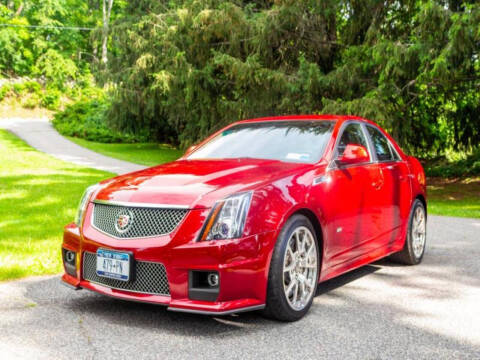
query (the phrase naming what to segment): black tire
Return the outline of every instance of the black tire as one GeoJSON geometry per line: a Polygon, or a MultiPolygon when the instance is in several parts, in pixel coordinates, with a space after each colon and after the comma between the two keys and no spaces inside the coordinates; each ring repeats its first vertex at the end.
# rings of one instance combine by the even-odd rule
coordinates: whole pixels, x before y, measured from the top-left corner
{"type": "Polygon", "coordinates": [[[404,246],[402,250],[390,256],[390,259],[395,262],[407,265],[415,265],[419,264],[422,260],[425,252],[426,244],[426,213],[425,208],[422,202],[418,198],[413,202],[412,207],[410,212],[408,225],[407,234],[404,246]],[[414,218],[414,215],[418,208],[422,208],[425,218],[425,242],[422,253],[418,256],[414,253],[413,247],[412,226],[414,218]]]}
{"type": "Polygon", "coordinates": [[[315,296],[318,283],[318,278],[320,270],[320,261],[318,241],[313,227],[309,220],[304,215],[294,215],[287,221],[279,235],[273,253],[270,265],[267,289],[267,297],[266,306],[263,313],[266,317],[281,321],[290,322],[299,320],[307,313],[312,303],[315,296]],[[298,311],[292,308],[287,301],[284,290],[283,279],[283,263],[285,254],[290,237],[295,230],[302,226],[308,228],[313,236],[317,252],[317,277],[313,294],[306,305],[302,310],[298,311]]]}

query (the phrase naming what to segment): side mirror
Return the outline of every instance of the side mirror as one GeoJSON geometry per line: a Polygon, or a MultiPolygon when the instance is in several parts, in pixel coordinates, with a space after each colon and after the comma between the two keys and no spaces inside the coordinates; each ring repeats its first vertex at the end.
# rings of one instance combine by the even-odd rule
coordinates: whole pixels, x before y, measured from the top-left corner
{"type": "Polygon", "coordinates": [[[345,149],[343,155],[339,157],[336,161],[337,166],[357,164],[367,162],[369,161],[369,157],[367,149],[363,146],[355,144],[348,144],[345,149]]]}

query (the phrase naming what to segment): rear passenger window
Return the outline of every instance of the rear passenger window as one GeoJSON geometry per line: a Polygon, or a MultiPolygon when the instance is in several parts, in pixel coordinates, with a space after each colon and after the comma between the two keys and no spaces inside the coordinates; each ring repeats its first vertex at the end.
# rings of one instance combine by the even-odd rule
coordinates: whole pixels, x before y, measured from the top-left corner
{"type": "Polygon", "coordinates": [[[395,158],[390,147],[390,145],[386,137],[377,129],[371,126],[367,126],[367,129],[373,144],[374,150],[377,156],[377,161],[393,161],[395,158]]]}
{"type": "Polygon", "coordinates": [[[390,149],[393,156],[394,161],[400,161],[401,159],[397,152],[391,143],[389,143],[390,149]]]}

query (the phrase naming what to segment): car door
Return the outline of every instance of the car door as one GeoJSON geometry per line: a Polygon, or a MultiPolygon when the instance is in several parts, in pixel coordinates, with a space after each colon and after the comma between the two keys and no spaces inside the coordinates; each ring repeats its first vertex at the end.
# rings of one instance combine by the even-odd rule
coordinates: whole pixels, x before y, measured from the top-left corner
{"type": "Polygon", "coordinates": [[[318,188],[313,187],[313,195],[316,201],[321,204],[323,214],[329,224],[328,239],[324,253],[324,259],[330,268],[346,263],[368,251],[367,243],[371,240],[373,232],[372,227],[372,197],[376,196],[376,189],[381,186],[382,180],[377,164],[373,162],[373,158],[370,152],[370,148],[363,125],[358,122],[350,122],[345,124],[338,137],[333,161],[344,153],[343,152],[348,144],[362,145],[369,151],[370,162],[339,167],[332,161],[325,175],[326,181],[318,188]],[[328,197],[328,202],[324,199],[328,197]]]}
{"type": "Polygon", "coordinates": [[[377,128],[371,125],[366,125],[367,132],[371,143],[374,155],[380,169],[383,180],[383,185],[379,192],[379,196],[375,199],[376,203],[374,207],[376,213],[374,216],[373,227],[378,235],[374,244],[378,247],[392,245],[401,233],[401,226],[405,218],[408,218],[409,209],[410,205],[411,193],[408,176],[409,171],[406,162],[402,160],[391,143],[383,133],[377,128]]]}

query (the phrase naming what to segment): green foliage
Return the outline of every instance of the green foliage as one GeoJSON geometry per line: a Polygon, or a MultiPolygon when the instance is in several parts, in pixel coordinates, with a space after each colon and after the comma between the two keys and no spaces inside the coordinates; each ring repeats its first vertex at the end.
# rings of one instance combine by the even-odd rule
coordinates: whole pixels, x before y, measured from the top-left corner
{"type": "Polygon", "coordinates": [[[41,85],[34,81],[23,81],[25,82],[14,83],[13,86],[5,85],[6,89],[11,88],[16,93],[14,94],[20,95],[24,93],[35,93],[39,94],[41,91],[41,85]]]}
{"type": "Polygon", "coordinates": [[[12,86],[10,84],[6,84],[0,87],[0,101],[2,101],[12,90],[12,86]]]}
{"type": "Polygon", "coordinates": [[[57,51],[53,49],[48,49],[46,53],[39,57],[36,63],[35,70],[35,74],[45,79],[48,86],[64,90],[68,82],[71,82],[76,79],[78,69],[72,60],[65,58],[57,51]]]}
{"type": "MultiPolygon", "coordinates": [[[[25,74],[29,72],[34,61],[34,56],[30,48],[31,38],[31,33],[23,28],[9,27],[2,27],[0,30],[0,71],[6,74],[10,73],[21,74],[25,74]]],[[[0,3],[0,23],[16,25],[28,25],[28,20],[24,18],[12,17],[12,12],[4,5],[0,3]]]]}
{"type": "MultiPolygon", "coordinates": [[[[84,62],[84,56],[92,53],[89,32],[73,30],[60,29],[67,26],[84,27],[95,27],[100,14],[98,6],[90,6],[89,1],[77,0],[45,0],[43,1],[5,1],[0,4],[0,23],[13,25],[0,27],[0,69],[5,75],[30,76],[35,73],[35,67],[52,74],[52,68],[49,72],[48,66],[67,67],[66,72],[71,76],[71,63],[73,56],[84,62]],[[23,26],[41,26],[38,28],[18,27],[23,26]],[[46,64],[49,60],[52,64],[46,64]]],[[[88,60],[92,59],[90,54],[88,60]]]]}
{"type": "Polygon", "coordinates": [[[43,87],[36,81],[24,81],[12,84],[7,83],[0,87],[0,101],[7,100],[11,102],[11,104],[18,105],[25,108],[32,109],[39,107],[43,107],[52,110],[58,110],[62,105],[62,93],[55,87],[43,87]]]}
{"type": "Polygon", "coordinates": [[[116,131],[112,130],[105,122],[106,114],[109,104],[101,98],[88,101],[84,99],[83,101],[67,106],[65,110],[56,114],[52,122],[54,126],[62,135],[76,137],[80,137],[88,140],[106,143],[123,142],[135,142],[145,140],[145,138],[138,135],[134,136],[128,133],[116,131]]]}
{"type": "Polygon", "coordinates": [[[93,28],[100,23],[101,15],[100,2],[77,0],[47,0],[43,1],[0,1],[0,23],[7,26],[0,27],[0,73],[7,78],[14,78],[13,93],[5,84],[0,91],[0,101],[7,100],[14,106],[18,104],[27,108],[44,107],[51,110],[57,110],[73,99],[80,99],[95,85],[90,70],[90,62],[95,59],[94,53],[95,42],[91,41],[91,32],[76,30],[67,27],[93,28]]]}
{"type": "Polygon", "coordinates": [[[385,126],[407,151],[434,156],[446,148],[469,149],[478,145],[480,140],[480,117],[477,110],[480,105],[480,80],[479,45],[480,3],[473,1],[458,4],[441,0],[380,2],[376,0],[358,1],[322,1],[300,0],[256,1],[190,0],[166,2],[132,0],[125,11],[128,16],[120,17],[113,27],[112,47],[116,50],[107,75],[111,83],[112,107],[108,114],[109,122],[113,127],[134,132],[148,131],[150,139],[180,142],[184,147],[197,141],[212,131],[235,120],[257,116],[300,113],[329,113],[354,114],[368,117],[385,126]]]}
{"type": "Polygon", "coordinates": [[[457,156],[448,156],[427,161],[424,165],[426,175],[430,177],[444,177],[448,178],[455,177],[463,177],[480,175],[480,149],[477,149],[476,151],[470,154],[459,157],[457,156]]]}
{"type": "Polygon", "coordinates": [[[46,108],[50,110],[56,110],[59,108],[60,102],[60,97],[61,93],[56,89],[49,89],[41,98],[41,105],[46,108]]]}

